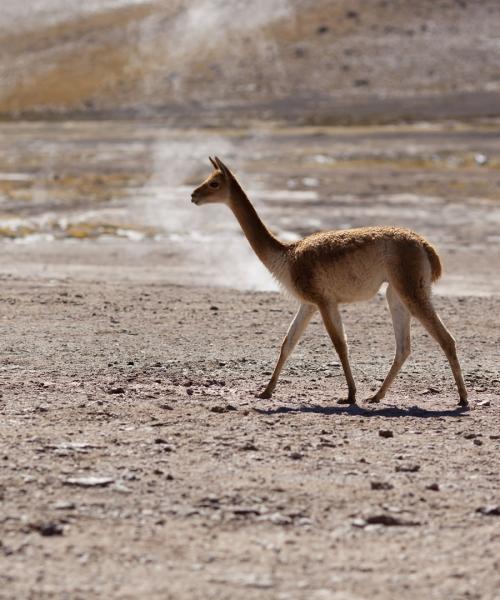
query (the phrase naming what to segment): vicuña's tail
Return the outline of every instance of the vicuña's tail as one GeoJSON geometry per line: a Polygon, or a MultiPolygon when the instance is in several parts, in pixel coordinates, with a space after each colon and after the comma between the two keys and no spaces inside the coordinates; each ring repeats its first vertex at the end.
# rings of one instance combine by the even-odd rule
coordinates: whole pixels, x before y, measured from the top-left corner
{"type": "Polygon", "coordinates": [[[427,241],[424,245],[431,267],[431,279],[433,282],[437,280],[441,277],[442,273],[442,267],[440,259],[434,247],[430,244],[427,241]]]}

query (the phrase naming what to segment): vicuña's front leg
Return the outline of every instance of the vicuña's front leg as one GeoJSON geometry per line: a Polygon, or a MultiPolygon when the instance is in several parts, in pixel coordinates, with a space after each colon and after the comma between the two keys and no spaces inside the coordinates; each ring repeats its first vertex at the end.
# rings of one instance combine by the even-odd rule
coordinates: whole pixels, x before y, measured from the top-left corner
{"type": "Polygon", "coordinates": [[[265,390],[258,396],[261,398],[270,398],[276,386],[281,371],[289,356],[295,347],[306,328],[316,310],[315,305],[302,304],[290,325],[281,347],[280,355],[271,378],[265,390]]]}
{"type": "Polygon", "coordinates": [[[325,326],[332,341],[342,364],[348,387],[348,398],[337,401],[340,404],[355,404],[356,389],[349,362],[348,350],[340,314],[336,304],[331,303],[319,306],[325,326]]]}

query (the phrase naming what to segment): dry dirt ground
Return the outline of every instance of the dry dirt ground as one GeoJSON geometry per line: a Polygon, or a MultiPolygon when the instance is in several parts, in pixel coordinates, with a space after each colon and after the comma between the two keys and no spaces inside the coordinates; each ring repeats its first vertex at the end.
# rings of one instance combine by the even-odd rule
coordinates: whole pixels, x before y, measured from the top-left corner
{"type": "Polygon", "coordinates": [[[335,404],[346,392],[336,356],[319,321],[313,322],[285,371],[272,401],[253,397],[269,375],[293,310],[291,302],[274,293],[255,293],[161,285],[2,277],[0,300],[2,323],[1,350],[0,599],[29,598],[292,599],[322,600],[428,598],[493,600],[500,598],[499,395],[500,389],[499,298],[435,297],[437,308],[456,337],[474,409],[460,412],[451,375],[440,351],[417,324],[414,328],[414,353],[388,396],[379,407],[362,403],[388,370],[393,350],[392,332],[383,297],[343,310],[359,392],[359,406],[351,408],[335,404]]]}

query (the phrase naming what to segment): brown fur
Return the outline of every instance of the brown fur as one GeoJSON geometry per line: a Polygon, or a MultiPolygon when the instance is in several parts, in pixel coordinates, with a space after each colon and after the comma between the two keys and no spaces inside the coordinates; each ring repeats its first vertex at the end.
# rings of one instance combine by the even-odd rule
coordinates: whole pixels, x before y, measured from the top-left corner
{"type": "Polygon", "coordinates": [[[192,201],[196,204],[221,202],[227,204],[239,222],[249,242],[259,258],[280,283],[286,289],[300,301],[301,306],[286,335],[272,378],[261,396],[270,397],[275,387],[282,368],[314,313],[319,311],[341,361],[349,389],[347,403],[354,403],[356,390],[349,363],[348,350],[338,307],[339,303],[354,302],[368,299],[375,295],[384,281],[388,284],[387,296],[396,338],[396,354],[390,370],[378,392],[369,400],[377,402],[383,397],[410,352],[410,317],[415,315],[438,342],[445,353],[452,369],[462,405],[467,407],[467,394],[455,348],[455,342],[437,315],[431,301],[431,284],[441,276],[442,269],[438,254],[431,244],[415,232],[398,227],[372,227],[315,233],[295,243],[286,244],[274,237],[264,225],[233,174],[219,159],[211,159],[215,171],[192,193],[192,201]]]}

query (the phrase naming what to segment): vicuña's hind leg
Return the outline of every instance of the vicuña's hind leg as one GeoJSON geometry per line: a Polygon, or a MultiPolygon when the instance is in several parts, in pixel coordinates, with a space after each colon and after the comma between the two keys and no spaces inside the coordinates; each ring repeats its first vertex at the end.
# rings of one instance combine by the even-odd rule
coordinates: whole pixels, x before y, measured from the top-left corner
{"type": "Polygon", "coordinates": [[[355,404],[356,389],[349,362],[348,350],[340,314],[336,304],[326,304],[319,306],[321,314],[327,330],[333,343],[342,364],[348,387],[348,398],[344,400],[339,400],[339,404],[355,404]]]}
{"type": "Polygon", "coordinates": [[[261,398],[270,398],[276,386],[281,371],[289,356],[295,347],[306,328],[311,318],[317,309],[314,305],[306,304],[302,304],[294,318],[288,330],[281,347],[279,358],[271,378],[265,390],[257,396],[261,398]]]}
{"type": "Polygon", "coordinates": [[[419,319],[422,324],[432,337],[438,342],[445,354],[451,367],[459,394],[459,405],[468,407],[467,392],[463,378],[461,368],[457,357],[455,340],[446,328],[437,314],[428,295],[416,294],[411,296],[402,298],[407,305],[412,314],[419,319]]]}
{"type": "Polygon", "coordinates": [[[390,284],[387,289],[386,296],[392,319],[396,343],[396,347],[395,356],[391,367],[382,385],[375,395],[367,400],[369,402],[379,402],[385,395],[389,387],[397,375],[403,364],[410,354],[411,348],[411,340],[410,329],[411,315],[408,309],[390,284]]]}

